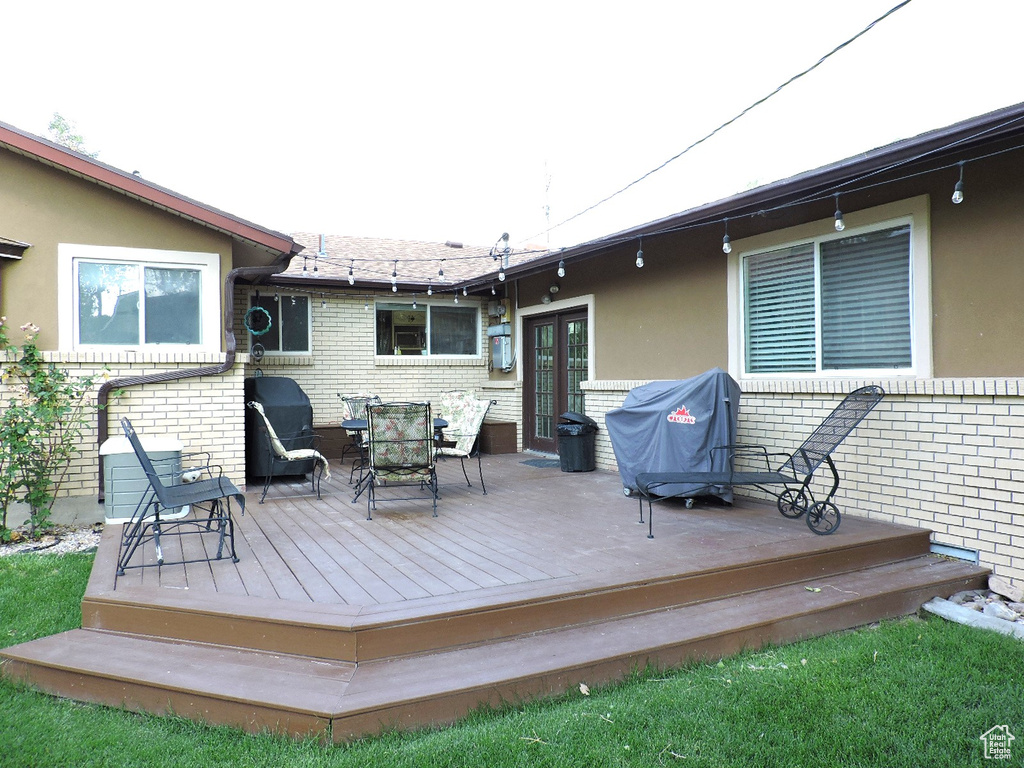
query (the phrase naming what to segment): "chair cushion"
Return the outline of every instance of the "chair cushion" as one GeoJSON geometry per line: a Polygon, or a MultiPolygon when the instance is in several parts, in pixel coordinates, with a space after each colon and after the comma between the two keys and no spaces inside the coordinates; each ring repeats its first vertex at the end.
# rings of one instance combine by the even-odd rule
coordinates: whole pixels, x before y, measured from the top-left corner
{"type": "Polygon", "coordinates": [[[475,398],[464,392],[445,392],[440,397],[438,406],[439,416],[449,422],[443,433],[446,439],[455,442],[455,446],[438,448],[438,452],[443,455],[462,457],[467,457],[471,453],[490,404],[489,401],[475,398]]]}

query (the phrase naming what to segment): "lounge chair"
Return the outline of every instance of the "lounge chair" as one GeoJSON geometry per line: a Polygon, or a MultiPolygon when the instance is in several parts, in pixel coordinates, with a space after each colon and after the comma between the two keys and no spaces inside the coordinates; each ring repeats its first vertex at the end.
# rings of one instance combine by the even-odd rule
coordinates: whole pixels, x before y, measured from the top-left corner
{"type": "Polygon", "coordinates": [[[776,498],[778,509],[785,517],[798,518],[806,514],[807,525],[816,534],[825,535],[834,533],[840,525],[841,513],[832,500],[839,486],[839,477],[831,455],[853,430],[884,397],[884,390],[878,386],[866,386],[852,391],[792,454],[770,454],[764,446],[732,445],[713,448],[712,452],[722,451],[728,454],[729,471],[711,472],[653,472],[637,474],[641,520],[643,520],[643,500],[648,502],[648,538],[653,538],[652,500],[678,497],[683,493],[662,494],[658,492],[673,484],[687,484],[686,497],[698,492],[691,486],[702,486],[708,490],[725,487],[746,486],[756,487],[776,498]],[[825,462],[832,473],[832,485],[824,500],[816,500],[810,486],[814,473],[825,462]],[[771,466],[771,456],[785,457],[774,470],[771,466]]]}

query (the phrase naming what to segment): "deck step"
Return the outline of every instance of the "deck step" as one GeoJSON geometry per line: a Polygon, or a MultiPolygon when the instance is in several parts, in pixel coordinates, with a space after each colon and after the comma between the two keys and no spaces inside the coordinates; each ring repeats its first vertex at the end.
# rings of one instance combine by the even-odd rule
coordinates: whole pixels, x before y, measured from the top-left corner
{"type": "Polygon", "coordinates": [[[438,651],[662,609],[828,576],[921,556],[929,550],[929,532],[922,529],[905,529],[880,537],[842,542],[814,538],[820,549],[809,549],[804,541],[775,547],[753,558],[746,549],[716,554],[715,560],[696,558],[690,568],[681,573],[674,567],[662,574],[648,569],[641,578],[610,585],[602,578],[554,579],[545,584],[478,590],[470,597],[454,602],[449,597],[412,600],[386,606],[330,606],[217,595],[198,597],[183,590],[167,590],[154,598],[153,592],[126,588],[106,594],[87,592],[83,604],[83,627],[198,643],[221,643],[226,635],[239,648],[360,662],[389,658],[427,650],[438,651]]]}
{"type": "Polygon", "coordinates": [[[286,733],[310,735],[329,734],[332,715],[339,707],[355,669],[356,664],[201,644],[163,641],[125,634],[79,629],[5,649],[1,659],[5,676],[25,680],[48,692],[80,700],[159,714],[172,714],[212,723],[228,723],[255,733],[267,729],[286,733]]]}
{"type": "Polygon", "coordinates": [[[478,706],[559,693],[584,682],[590,685],[620,678],[648,665],[671,666],[695,659],[716,658],[768,643],[784,643],[916,611],[926,600],[981,585],[988,571],[972,565],[925,556],[716,599],[460,648],[352,664],[184,642],[170,642],[103,631],[79,630],[5,649],[5,674],[25,679],[51,693],[133,709],[177,714],[254,731],[266,729],[297,735],[316,734],[342,741],[395,727],[403,729],[457,720],[478,706]]]}

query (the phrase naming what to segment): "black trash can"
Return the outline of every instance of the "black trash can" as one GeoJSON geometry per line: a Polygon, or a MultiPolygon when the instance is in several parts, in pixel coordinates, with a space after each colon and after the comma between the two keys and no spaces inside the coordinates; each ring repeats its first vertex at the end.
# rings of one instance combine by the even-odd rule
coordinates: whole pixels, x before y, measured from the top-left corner
{"type": "Polygon", "coordinates": [[[596,466],[596,453],[595,446],[597,422],[584,414],[572,411],[563,413],[560,417],[564,422],[557,425],[558,449],[561,472],[574,472],[593,471],[596,466]]]}

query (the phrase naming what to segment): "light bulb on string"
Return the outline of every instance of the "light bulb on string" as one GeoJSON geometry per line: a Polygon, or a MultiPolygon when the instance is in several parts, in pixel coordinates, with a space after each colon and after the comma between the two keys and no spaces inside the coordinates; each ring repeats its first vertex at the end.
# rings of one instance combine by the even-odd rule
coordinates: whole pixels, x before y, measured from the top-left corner
{"type": "Polygon", "coordinates": [[[303,261],[302,276],[304,277],[308,276],[307,261],[308,260],[304,257],[303,261]]]}
{"type": "Polygon", "coordinates": [[[350,264],[350,267],[348,273],[348,282],[350,286],[353,285],[355,281],[354,276],[354,258],[350,264]]]}
{"type": "Polygon", "coordinates": [[[432,296],[433,292],[432,288],[432,284],[428,284],[427,294],[428,296],[432,296]]]}
{"type": "Polygon", "coordinates": [[[504,282],[506,278],[504,270],[504,267],[500,267],[498,274],[498,280],[504,282]]]}
{"type": "Polygon", "coordinates": [[[327,307],[327,303],[326,299],[323,295],[321,298],[321,308],[324,309],[327,307]]]}
{"type": "Polygon", "coordinates": [[[441,263],[439,267],[438,276],[439,280],[442,281],[444,280],[443,261],[445,260],[441,260],[441,263]]]}
{"type": "Polygon", "coordinates": [[[463,289],[463,296],[468,296],[468,289],[469,288],[465,287],[463,289]]]}
{"type": "Polygon", "coordinates": [[[564,278],[566,273],[564,260],[560,260],[558,264],[557,272],[558,278],[564,278]]]}
{"type": "Polygon", "coordinates": [[[834,226],[836,231],[841,232],[845,229],[845,224],[842,213],[839,207],[839,195],[835,194],[836,210],[834,215],[835,221],[834,226]]]}
{"type": "Polygon", "coordinates": [[[459,299],[458,292],[457,289],[454,293],[454,303],[457,304],[459,303],[459,299]]]}
{"type": "Polygon", "coordinates": [[[642,244],[642,235],[639,242],[639,248],[637,252],[636,257],[635,263],[637,268],[643,268],[645,263],[644,260],[642,244]]]}
{"type": "Polygon", "coordinates": [[[417,309],[418,305],[417,301],[414,294],[412,305],[412,307],[415,311],[417,309]]]}
{"type": "Polygon", "coordinates": [[[960,175],[959,179],[955,185],[954,192],[951,199],[953,204],[958,204],[962,203],[964,199],[963,190],[963,181],[964,161],[959,162],[960,175]]]}
{"type": "Polygon", "coordinates": [[[492,282],[490,287],[491,293],[492,296],[496,295],[496,289],[492,282]]]}
{"type": "Polygon", "coordinates": [[[728,218],[726,218],[724,222],[725,228],[725,232],[723,237],[722,246],[723,253],[728,254],[732,253],[732,247],[730,237],[728,233],[728,218]]]}

